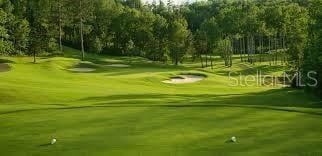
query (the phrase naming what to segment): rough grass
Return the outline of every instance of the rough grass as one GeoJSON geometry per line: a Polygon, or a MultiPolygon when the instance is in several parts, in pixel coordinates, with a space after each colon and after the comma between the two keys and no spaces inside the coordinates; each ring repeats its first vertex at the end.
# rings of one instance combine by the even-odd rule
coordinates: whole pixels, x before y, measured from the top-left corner
{"type": "Polygon", "coordinates": [[[209,68],[201,69],[198,62],[188,62],[178,67],[151,62],[141,58],[118,57],[87,55],[86,67],[90,66],[98,69],[90,73],[77,73],[68,71],[69,67],[83,66],[79,59],[75,58],[79,52],[67,47],[65,57],[40,58],[37,64],[30,63],[32,59],[27,57],[12,58],[10,57],[2,58],[13,67],[11,71],[0,73],[0,150],[3,155],[139,155],[241,155],[249,156],[269,155],[322,155],[322,105],[317,98],[307,95],[301,90],[294,90],[290,88],[254,86],[246,87],[238,86],[232,87],[228,85],[232,82],[227,76],[230,71],[247,73],[252,76],[254,70],[260,69],[269,74],[278,74],[286,67],[280,66],[270,66],[266,63],[251,65],[239,63],[237,55],[232,68],[224,68],[221,60],[217,57],[214,71],[209,68]],[[171,75],[176,75],[182,73],[198,73],[206,75],[207,79],[193,84],[173,85],[161,83],[171,75]],[[112,64],[114,63],[130,64],[131,68],[102,68],[96,64],[112,64]],[[231,136],[237,136],[237,143],[227,143],[231,136]],[[57,145],[48,145],[53,137],[57,138],[57,145]]]}

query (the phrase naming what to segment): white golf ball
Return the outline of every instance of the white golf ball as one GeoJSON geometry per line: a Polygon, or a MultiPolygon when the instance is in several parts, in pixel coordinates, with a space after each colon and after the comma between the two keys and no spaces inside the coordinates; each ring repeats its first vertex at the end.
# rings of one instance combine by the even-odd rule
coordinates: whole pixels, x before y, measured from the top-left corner
{"type": "Polygon", "coordinates": [[[57,140],[56,139],[52,139],[51,142],[51,144],[55,144],[57,140]]]}
{"type": "Polygon", "coordinates": [[[232,142],[236,142],[237,140],[237,139],[234,135],[231,139],[232,142]]]}

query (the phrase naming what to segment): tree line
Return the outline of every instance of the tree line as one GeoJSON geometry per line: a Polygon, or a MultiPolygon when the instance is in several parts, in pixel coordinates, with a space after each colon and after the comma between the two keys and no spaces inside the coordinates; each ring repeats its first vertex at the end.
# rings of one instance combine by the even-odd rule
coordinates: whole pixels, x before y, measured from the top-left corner
{"type": "MultiPolygon", "coordinates": [[[[176,65],[182,63],[187,56],[200,60],[202,67],[214,66],[214,56],[220,56],[224,61],[225,66],[229,67],[233,65],[233,55],[239,55],[240,61],[252,64],[268,61],[272,65],[280,64],[289,66],[291,75],[300,72],[304,73],[316,69],[318,81],[322,78],[320,68],[322,61],[320,56],[321,50],[321,25],[322,9],[321,0],[212,0],[176,5],[170,0],[166,2],[154,0],[151,4],[144,4],[139,0],[28,0],[0,0],[0,53],[7,55],[32,55],[36,63],[36,55],[56,55],[63,54],[63,45],[70,46],[81,50],[80,59],[86,60],[85,51],[102,54],[136,56],[141,56],[156,61],[166,62],[170,61],[176,65]]],[[[322,89],[322,84],[319,83],[318,87],[307,88],[319,94],[322,89]]]]}

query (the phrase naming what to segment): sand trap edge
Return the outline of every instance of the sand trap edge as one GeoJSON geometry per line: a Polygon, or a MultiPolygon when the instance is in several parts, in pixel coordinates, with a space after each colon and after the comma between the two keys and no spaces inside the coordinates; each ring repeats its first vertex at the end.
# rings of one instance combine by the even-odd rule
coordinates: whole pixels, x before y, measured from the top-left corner
{"type": "Polygon", "coordinates": [[[162,81],[163,83],[170,84],[184,84],[195,83],[203,80],[206,79],[206,76],[199,75],[187,74],[182,74],[175,76],[170,78],[170,79],[162,81]]]}
{"type": "Polygon", "coordinates": [[[123,68],[127,68],[131,67],[131,65],[123,64],[110,64],[108,65],[102,65],[105,67],[110,67],[123,68]]]}
{"type": "Polygon", "coordinates": [[[10,65],[9,65],[5,63],[0,63],[0,72],[6,72],[10,71],[11,68],[10,65]]]}
{"type": "Polygon", "coordinates": [[[93,68],[71,68],[69,69],[68,70],[68,71],[77,72],[92,72],[97,70],[93,68]]]}

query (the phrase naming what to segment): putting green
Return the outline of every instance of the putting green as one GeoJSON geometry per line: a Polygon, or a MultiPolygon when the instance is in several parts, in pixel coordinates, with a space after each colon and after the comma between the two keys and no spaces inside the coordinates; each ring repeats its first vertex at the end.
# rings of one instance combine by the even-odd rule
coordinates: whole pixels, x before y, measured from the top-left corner
{"type": "Polygon", "coordinates": [[[240,63],[237,57],[232,68],[225,68],[220,58],[215,59],[216,65],[214,70],[209,68],[201,69],[198,62],[190,62],[178,67],[150,62],[141,58],[133,58],[130,62],[128,57],[101,57],[90,54],[86,55],[89,63],[98,64],[130,64],[131,68],[99,68],[95,71],[81,74],[68,71],[69,67],[77,67],[81,62],[73,56],[80,52],[66,47],[66,57],[40,58],[37,64],[29,63],[33,59],[26,57],[7,57],[2,59],[10,61],[14,69],[0,74],[0,150],[2,155],[142,155],[243,155],[248,156],[269,155],[322,155],[322,106],[319,99],[305,94],[302,90],[295,90],[287,88],[255,85],[247,87],[239,86],[230,86],[231,80],[227,76],[230,71],[234,71],[236,79],[239,72],[252,75],[259,69],[269,74],[279,74],[286,67],[278,66],[269,66],[264,63],[253,66],[240,63]],[[176,85],[161,83],[171,75],[177,75],[183,73],[199,73],[207,75],[206,79],[195,83],[176,85]],[[237,143],[227,142],[233,136],[237,137],[237,143]],[[57,139],[56,145],[49,145],[53,137],[57,139]]]}

